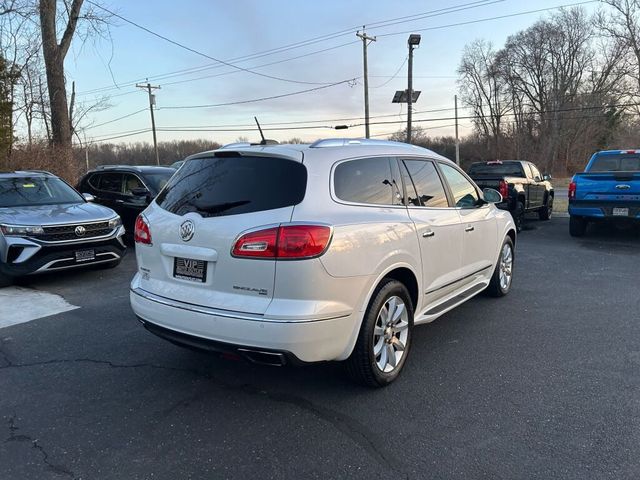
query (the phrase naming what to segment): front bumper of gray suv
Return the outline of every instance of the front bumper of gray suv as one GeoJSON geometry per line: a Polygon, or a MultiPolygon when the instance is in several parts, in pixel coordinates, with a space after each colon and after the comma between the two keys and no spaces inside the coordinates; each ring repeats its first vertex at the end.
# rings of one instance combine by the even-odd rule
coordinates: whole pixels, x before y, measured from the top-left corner
{"type": "Polygon", "coordinates": [[[38,226],[0,225],[0,274],[11,277],[17,277],[37,273],[119,262],[126,252],[126,247],[122,240],[125,231],[119,217],[110,219],[87,222],[38,226]]]}

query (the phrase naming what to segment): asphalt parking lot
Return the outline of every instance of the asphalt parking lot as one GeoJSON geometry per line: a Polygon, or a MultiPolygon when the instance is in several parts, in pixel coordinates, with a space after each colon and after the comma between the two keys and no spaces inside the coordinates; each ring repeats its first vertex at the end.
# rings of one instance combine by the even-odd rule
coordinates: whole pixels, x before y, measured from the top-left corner
{"type": "Polygon", "coordinates": [[[352,385],[334,364],[292,369],[256,366],[181,349],[149,334],[138,324],[128,305],[128,282],[136,266],[131,254],[117,270],[81,272],[30,279],[26,287],[59,294],[78,309],[0,329],[0,479],[365,478],[541,478],[638,478],[640,471],[640,236],[637,231],[612,232],[600,227],[579,241],[568,236],[568,218],[555,218],[549,223],[532,222],[518,240],[514,288],[508,297],[498,300],[480,296],[431,324],[416,328],[412,353],[401,379],[386,389],[371,390],[352,385]]]}

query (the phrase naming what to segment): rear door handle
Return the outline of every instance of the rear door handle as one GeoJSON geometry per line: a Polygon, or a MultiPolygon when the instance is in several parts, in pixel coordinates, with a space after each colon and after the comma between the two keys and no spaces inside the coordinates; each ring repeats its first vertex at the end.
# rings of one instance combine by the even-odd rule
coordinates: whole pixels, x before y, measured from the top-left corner
{"type": "Polygon", "coordinates": [[[116,198],[115,203],[125,203],[124,200],[118,199],[117,200],[116,198]]]}
{"type": "Polygon", "coordinates": [[[465,232],[471,232],[475,230],[476,229],[472,226],[468,226],[465,228],[465,232]]]}
{"type": "Polygon", "coordinates": [[[428,238],[433,237],[435,236],[435,232],[431,230],[427,231],[426,231],[422,233],[423,238],[428,238]]]}

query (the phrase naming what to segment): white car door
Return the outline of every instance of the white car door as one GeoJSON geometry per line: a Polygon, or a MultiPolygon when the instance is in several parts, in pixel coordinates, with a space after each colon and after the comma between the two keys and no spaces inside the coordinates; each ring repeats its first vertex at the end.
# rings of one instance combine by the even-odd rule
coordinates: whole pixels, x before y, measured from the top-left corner
{"type": "Polygon", "coordinates": [[[480,193],[474,183],[459,169],[448,163],[440,162],[439,165],[448,185],[461,221],[460,231],[463,237],[463,247],[461,263],[462,275],[472,281],[478,275],[491,275],[497,249],[497,225],[495,217],[495,208],[480,201],[480,193]]]}
{"type": "Polygon", "coordinates": [[[431,305],[449,293],[462,276],[461,270],[463,235],[460,226],[460,218],[456,208],[450,205],[442,180],[434,162],[427,159],[406,158],[399,161],[405,185],[409,215],[415,225],[421,252],[423,283],[423,290],[425,305],[431,305]]]}

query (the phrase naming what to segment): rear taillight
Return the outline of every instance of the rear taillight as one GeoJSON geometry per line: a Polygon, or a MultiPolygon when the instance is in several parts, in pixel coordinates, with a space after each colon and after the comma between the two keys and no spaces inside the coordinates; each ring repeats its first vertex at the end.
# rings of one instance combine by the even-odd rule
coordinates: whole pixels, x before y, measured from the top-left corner
{"type": "Polygon", "coordinates": [[[150,231],[149,226],[145,219],[142,215],[138,215],[135,223],[134,236],[134,241],[137,243],[151,245],[152,243],[152,239],[150,231]]]}
{"type": "Polygon", "coordinates": [[[503,180],[501,180],[499,184],[499,192],[503,198],[503,199],[507,199],[509,196],[509,186],[507,182],[503,180]]]}
{"type": "Polygon", "coordinates": [[[321,225],[283,225],[278,227],[274,227],[250,232],[241,236],[233,246],[232,255],[236,257],[271,259],[299,259],[310,258],[319,256],[325,252],[332,236],[330,227],[321,225]]]}
{"type": "Polygon", "coordinates": [[[571,199],[575,199],[576,195],[576,183],[572,181],[569,185],[568,188],[568,198],[571,199]]]}

